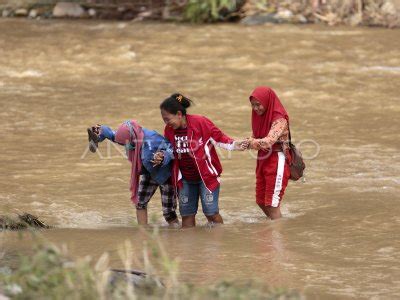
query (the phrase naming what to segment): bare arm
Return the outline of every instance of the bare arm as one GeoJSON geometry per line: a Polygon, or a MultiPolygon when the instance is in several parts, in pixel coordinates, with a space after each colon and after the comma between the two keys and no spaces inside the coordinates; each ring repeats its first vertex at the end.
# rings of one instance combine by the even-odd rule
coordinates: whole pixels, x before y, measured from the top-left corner
{"type": "Polygon", "coordinates": [[[288,128],[288,124],[286,119],[285,118],[281,118],[276,120],[272,123],[271,128],[267,136],[261,139],[251,139],[250,143],[250,147],[255,150],[269,150],[278,140],[285,132],[288,128]]]}

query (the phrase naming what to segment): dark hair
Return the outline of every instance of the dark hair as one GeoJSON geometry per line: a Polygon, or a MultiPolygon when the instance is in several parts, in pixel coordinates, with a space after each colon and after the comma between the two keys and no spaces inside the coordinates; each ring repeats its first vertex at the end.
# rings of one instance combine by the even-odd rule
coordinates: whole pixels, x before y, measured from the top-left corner
{"type": "Polygon", "coordinates": [[[162,109],[168,112],[168,113],[176,115],[178,111],[181,111],[183,115],[186,115],[186,109],[190,107],[193,102],[193,101],[179,93],[174,93],[169,97],[164,100],[160,105],[160,109],[162,109]]]}

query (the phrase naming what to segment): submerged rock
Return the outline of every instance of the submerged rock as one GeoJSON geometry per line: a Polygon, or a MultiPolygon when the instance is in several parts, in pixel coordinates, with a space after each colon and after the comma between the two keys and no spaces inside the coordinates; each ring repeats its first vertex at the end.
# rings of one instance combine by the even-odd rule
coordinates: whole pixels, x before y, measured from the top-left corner
{"type": "Polygon", "coordinates": [[[109,284],[114,287],[118,285],[122,281],[136,287],[146,288],[150,288],[155,289],[164,287],[163,283],[159,280],[157,278],[148,276],[146,273],[139,271],[135,270],[131,270],[111,269],[112,273],[109,279],[109,284]]]}

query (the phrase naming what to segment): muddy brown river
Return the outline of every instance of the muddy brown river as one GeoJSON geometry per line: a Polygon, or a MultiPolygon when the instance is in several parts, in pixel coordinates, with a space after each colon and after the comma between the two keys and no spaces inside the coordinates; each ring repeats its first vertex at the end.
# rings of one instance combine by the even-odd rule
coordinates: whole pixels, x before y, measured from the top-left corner
{"type": "MultiPolygon", "coordinates": [[[[110,253],[112,267],[122,266],[116,251],[125,240],[131,240],[135,251],[140,253],[146,237],[135,225],[135,211],[129,200],[129,163],[112,144],[103,143],[96,154],[88,153],[86,127],[95,123],[117,126],[126,119],[135,118],[145,127],[162,131],[164,126],[158,108],[161,101],[176,90],[195,100],[190,112],[206,115],[232,137],[248,137],[251,131],[248,95],[256,85],[268,85],[274,88],[290,115],[293,139],[306,156],[306,181],[290,182],[282,206],[284,218],[276,222],[267,221],[255,203],[255,153],[219,152],[223,167],[220,208],[226,224],[218,228],[207,228],[205,216],[198,214],[199,227],[187,230],[165,228],[161,212],[160,196],[156,195],[149,204],[152,223],[161,226],[160,237],[170,256],[180,260],[180,281],[205,285],[224,279],[242,281],[254,279],[270,285],[297,289],[311,299],[347,298],[368,299],[398,299],[400,295],[400,154],[399,123],[400,53],[400,31],[384,29],[278,25],[248,27],[236,24],[201,26],[167,24],[63,21],[38,21],[0,19],[0,214],[26,212],[37,215],[57,228],[42,233],[45,238],[59,245],[66,244],[75,257],[91,255],[96,258],[106,251],[110,253]]],[[[1,252],[29,251],[32,247],[30,235],[3,231],[0,235],[1,252]]]]}

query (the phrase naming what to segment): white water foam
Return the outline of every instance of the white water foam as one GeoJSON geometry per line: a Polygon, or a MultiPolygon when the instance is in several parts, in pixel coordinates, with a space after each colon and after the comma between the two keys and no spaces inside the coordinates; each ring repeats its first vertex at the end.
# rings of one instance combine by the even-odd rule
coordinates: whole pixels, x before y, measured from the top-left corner
{"type": "Polygon", "coordinates": [[[136,58],[136,53],[132,51],[127,51],[127,52],[120,55],[120,58],[125,59],[132,59],[136,58]]]}
{"type": "Polygon", "coordinates": [[[380,71],[394,73],[400,73],[400,67],[396,66],[371,66],[369,67],[364,67],[360,70],[365,71],[380,71]]]}
{"type": "Polygon", "coordinates": [[[45,74],[37,70],[29,69],[21,72],[20,72],[13,70],[8,70],[4,71],[4,74],[9,77],[16,78],[36,78],[41,77],[45,74]]]}

